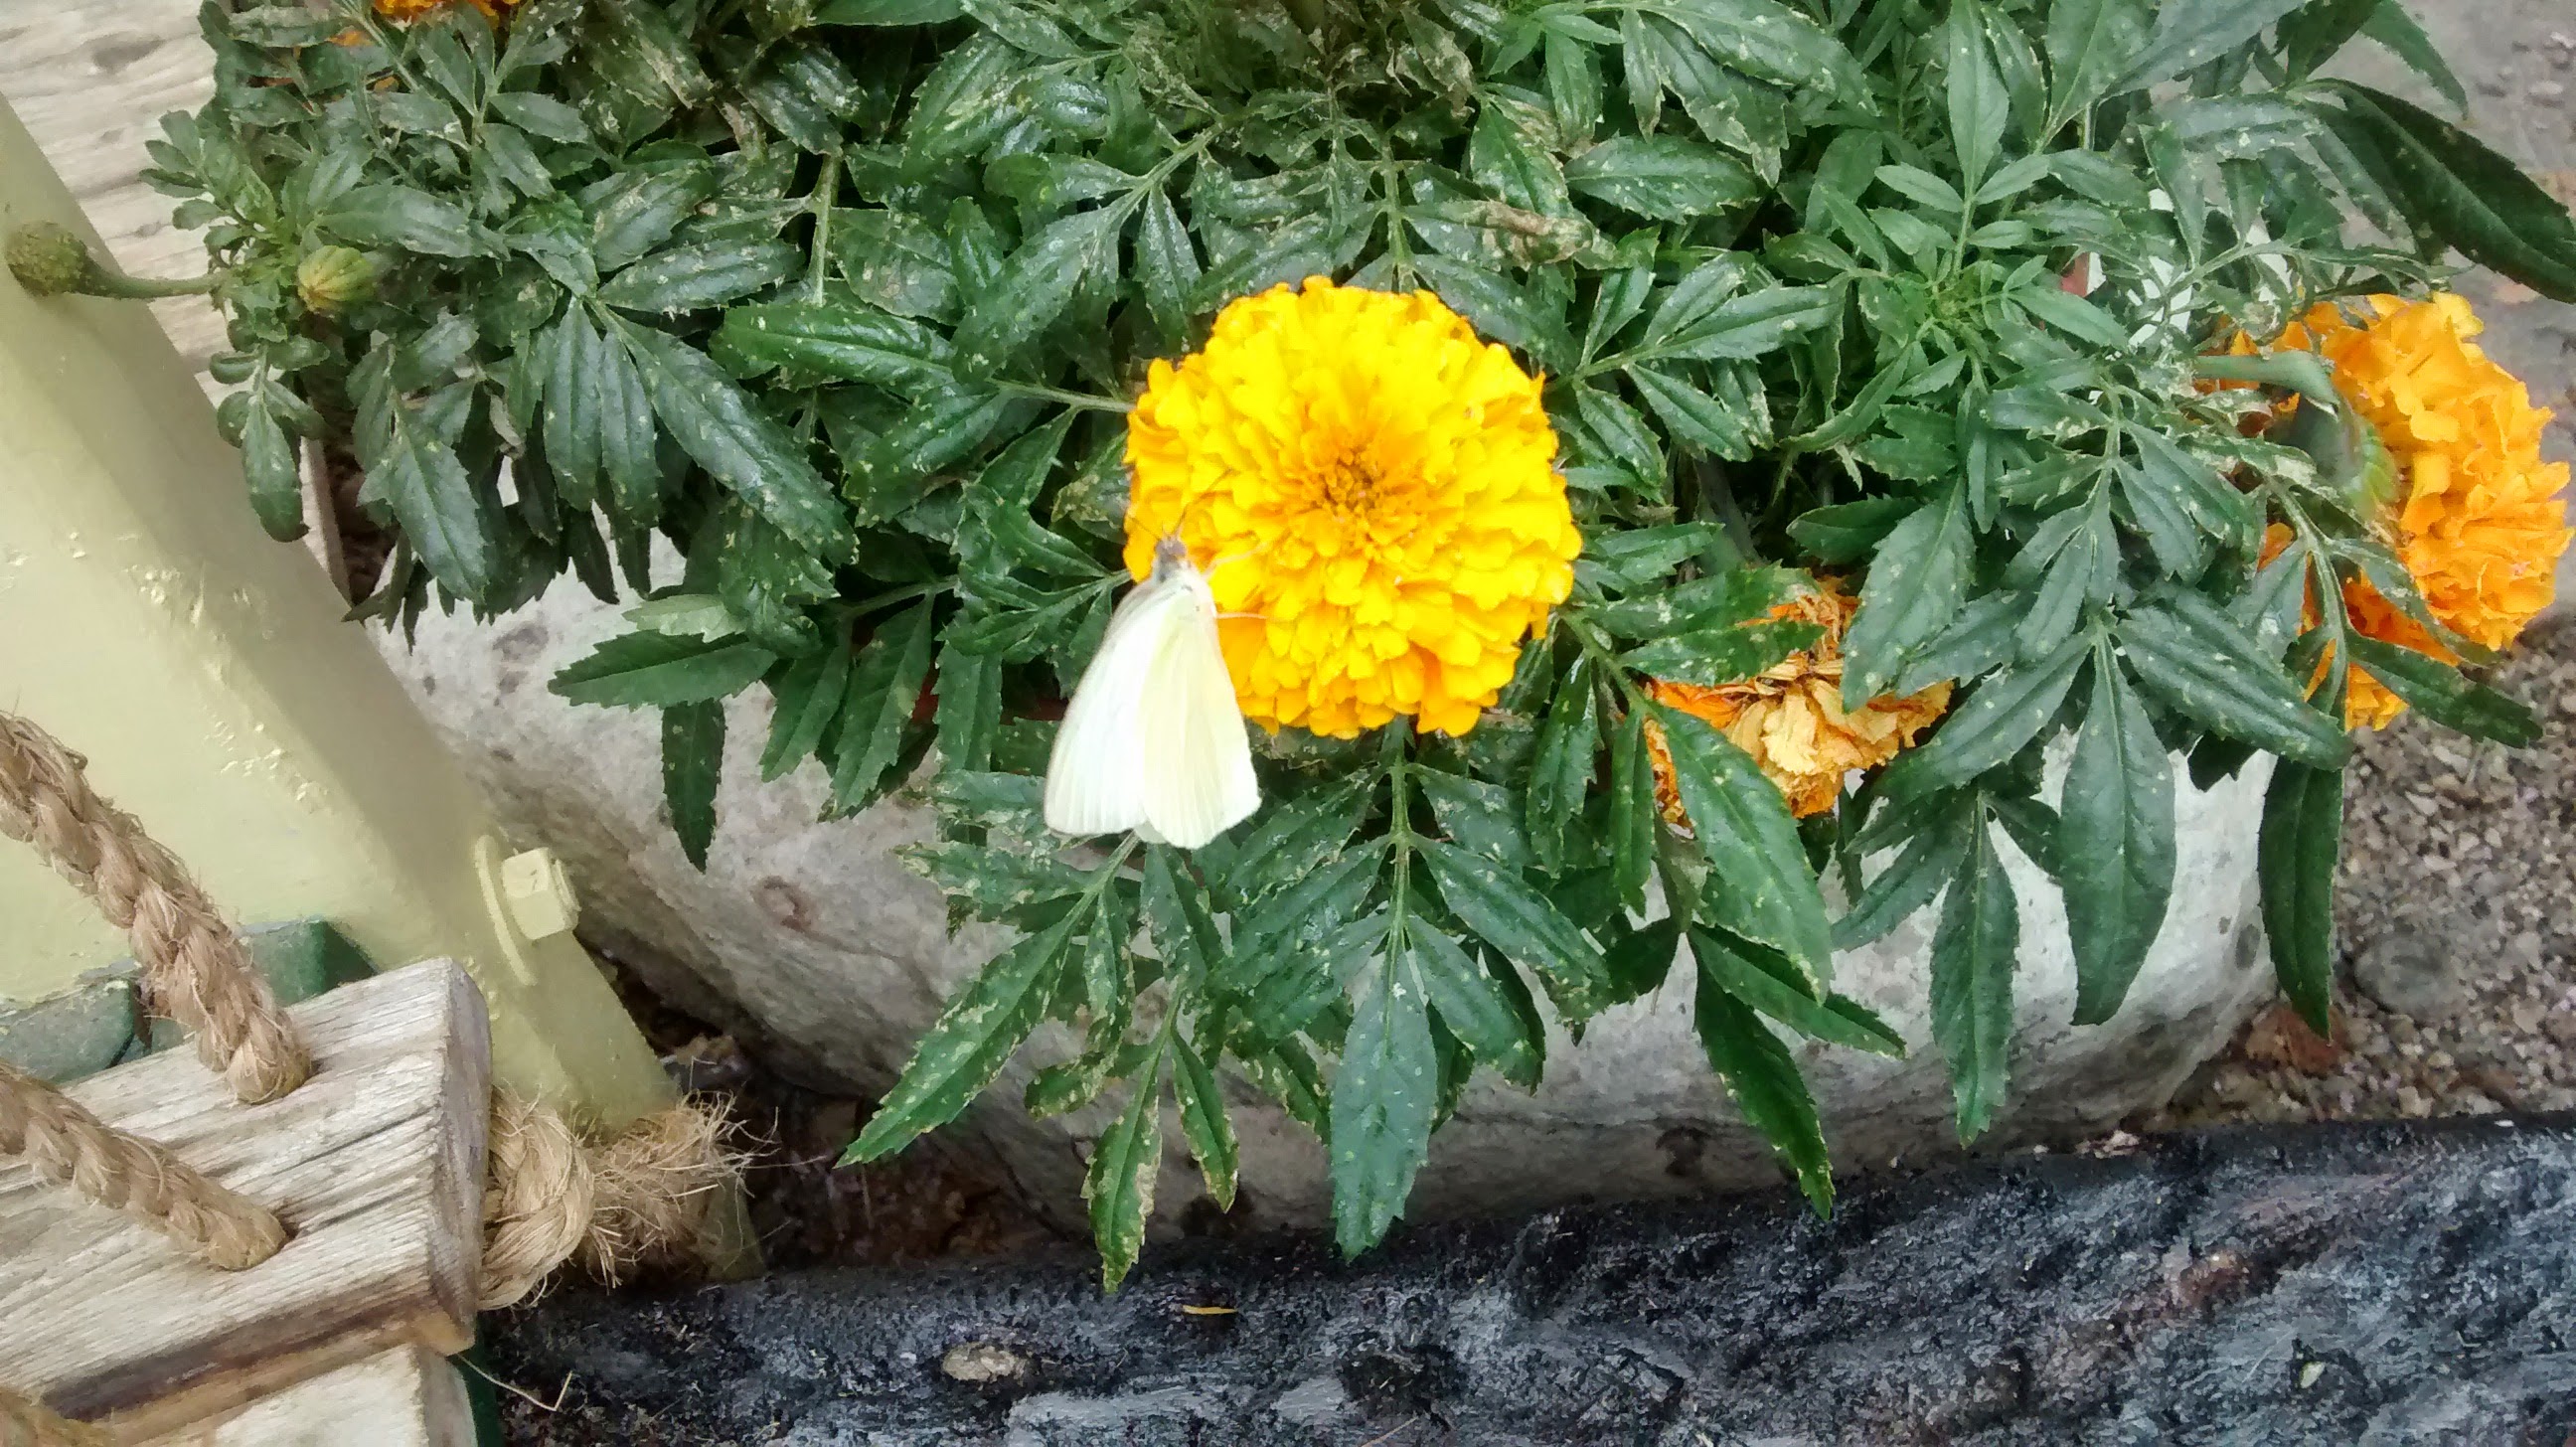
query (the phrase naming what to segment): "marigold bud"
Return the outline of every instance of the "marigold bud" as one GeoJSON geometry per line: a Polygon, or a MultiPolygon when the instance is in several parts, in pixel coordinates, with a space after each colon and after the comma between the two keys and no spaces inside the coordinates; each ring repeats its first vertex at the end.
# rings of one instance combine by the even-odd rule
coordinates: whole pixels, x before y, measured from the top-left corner
{"type": "Polygon", "coordinates": [[[22,286],[35,295],[52,296],[87,290],[99,270],[84,240],[59,223],[39,221],[20,225],[10,233],[6,250],[7,267],[22,286]]]}
{"type": "Polygon", "coordinates": [[[307,309],[331,315],[352,302],[363,300],[372,295],[376,278],[376,266],[366,254],[345,246],[327,245],[308,253],[299,264],[296,275],[297,294],[307,309]]]}

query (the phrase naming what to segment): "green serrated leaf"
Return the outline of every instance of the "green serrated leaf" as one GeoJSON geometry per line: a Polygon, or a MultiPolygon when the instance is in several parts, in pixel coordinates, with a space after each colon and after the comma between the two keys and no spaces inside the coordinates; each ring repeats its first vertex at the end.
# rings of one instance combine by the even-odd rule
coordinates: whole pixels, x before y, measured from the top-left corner
{"type": "Polygon", "coordinates": [[[1377,1243],[1401,1213],[1428,1148],[1438,1092],[1439,1067],[1432,1035],[1428,996],[1409,952],[1383,954],[1362,969],[1330,1106],[1330,1153],[1336,1238],[1344,1257],[1354,1257],[1377,1243]]]}
{"type": "Polygon", "coordinates": [[[1852,903],[1850,910],[1834,922],[1831,939],[1836,950],[1851,949],[1879,939],[1912,914],[1931,903],[1957,872],[1966,855],[1973,818],[1955,815],[1936,821],[1909,840],[1901,854],[1871,880],[1852,903]]]}
{"type": "Polygon", "coordinates": [[[1558,909],[1514,872],[1484,857],[1438,840],[1417,837],[1414,843],[1452,912],[1502,957],[1537,974],[1562,1016],[1572,1023],[1587,1019],[1610,1003],[1611,984],[1598,950],[1558,909]]]}
{"type": "Polygon", "coordinates": [[[1645,736],[1646,719],[1642,711],[1631,710],[1621,721],[1613,737],[1611,751],[1611,785],[1607,804],[1612,886],[1624,907],[1640,914],[1646,907],[1646,888],[1654,873],[1657,839],[1662,826],[1651,752],[1645,736]]]}
{"type": "Polygon", "coordinates": [[[2331,1001],[2334,975],[2333,914],[2334,877],[2342,830],[2343,776],[2341,769],[2315,768],[2284,760],[2276,765],[2266,796],[2258,843],[2258,870],[2265,929],[2276,974],[2283,991],[2307,1025],[2321,1037],[2331,1035],[2331,1001]]]}
{"type": "Polygon", "coordinates": [[[315,214],[314,225],[338,240],[360,247],[394,247],[425,255],[461,258],[474,256],[482,250],[472,219],[461,207],[415,188],[395,183],[373,183],[352,188],[315,214]]]}
{"type": "Polygon", "coordinates": [[[2345,111],[2369,134],[2392,169],[2408,213],[2462,253],[2558,301],[2576,301],[2576,217],[2511,162],[2463,130],[2391,95],[2339,80],[2327,84],[2345,101],[2345,111]]]}
{"type": "Polygon", "coordinates": [[[1950,135],[1968,192],[1974,194],[1995,161],[2010,114],[2010,100],[1987,44],[1982,4],[1977,0],[1953,0],[1944,28],[1945,84],[1950,135]]]}
{"type": "Polygon", "coordinates": [[[1202,275],[1196,245],[1166,192],[1158,188],[1144,202],[1135,244],[1135,274],[1139,291],[1155,324],[1167,342],[1177,342],[1186,337],[1192,317],[1191,300],[1202,275]]]}
{"type": "Polygon", "coordinates": [[[712,354],[738,371],[749,373],[785,365],[846,381],[868,383],[911,396],[950,383],[947,346],[937,334],[919,324],[867,308],[836,302],[779,302],[729,308],[711,344],[712,354]]]}
{"type": "Polygon", "coordinates": [[[843,704],[851,656],[846,638],[792,661],[772,677],[770,686],[773,700],[772,728],[761,758],[761,778],[766,783],[782,777],[815,753],[843,704]]]}
{"type": "Polygon", "coordinates": [[[924,1036],[898,1080],[842,1158],[843,1164],[876,1160],[900,1148],[915,1137],[954,1118],[998,1076],[1004,1064],[1038,1024],[1068,956],[1075,932],[1089,916],[1078,909],[1054,926],[1019,941],[987,964],[953,1000],[924,1036]]]}
{"type": "Polygon", "coordinates": [[[2140,0],[2051,0],[2044,42],[2050,75],[2052,133],[2110,92],[2115,79],[2127,73],[2148,40],[2150,8],[2140,0]]]}
{"type": "Polygon", "coordinates": [[[2175,873],[2174,783],[2169,758],[2134,690],[2106,651],[2096,655],[2090,704],[2079,728],[2060,802],[2055,848],[2077,975],[2076,1024],[2102,1024],[2116,1012],[2165,919],[2175,873]]]}
{"type": "Polygon", "coordinates": [[[245,478],[254,513],[265,532],[279,541],[291,541],[304,535],[304,497],[298,451],[272,408],[255,403],[247,408],[240,443],[245,478]]]}
{"type": "Polygon", "coordinates": [[[1692,929],[1688,937],[1704,982],[1712,983],[1755,1010],[1806,1036],[1893,1058],[1904,1057],[1904,1040],[1869,1011],[1845,1001],[1847,1010],[1811,996],[1793,966],[1774,953],[1706,929],[1692,929]]]}
{"type": "Polygon", "coordinates": [[[1933,943],[1930,995],[1933,1036],[1950,1068],[1959,1140],[1970,1143],[1990,1125],[2006,1096],[2013,1016],[2012,981],[2020,934],[2017,900],[1989,829],[1980,821],[1974,826],[1965,861],[1949,885],[1933,943]]]}
{"type": "Polygon", "coordinates": [[[391,349],[380,345],[351,377],[360,413],[354,432],[355,449],[366,474],[358,501],[389,507],[401,525],[403,540],[444,588],[467,599],[480,598],[493,584],[499,560],[475,486],[452,447],[438,435],[423,411],[394,393],[389,376],[391,349]]]}
{"type": "Polygon", "coordinates": [[[1833,1196],[1830,1161],[1815,1103],[1788,1049],[1750,1008],[1712,980],[1704,966],[1694,999],[1693,1023],[1708,1059],[1746,1121],[1758,1129],[1798,1181],[1814,1210],[1821,1216],[1830,1213],[1833,1196]]]}
{"type": "Polygon", "coordinates": [[[914,715],[931,658],[935,607],[926,600],[882,624],[851,667],[843,705],[839,740],[833,765],[833,808],[850,813],[872,801],[896,781],[888,775],[902,751],[904,731],[914,715]]]}
{"type": "Polygon", "coordinates": [[[1814,624],[1789,621],[1748,624],[1729,628],[1697,630],[1661,638],[1621,655],[1623,667],[1658,679],[1708,686],[1737,682],[1757,676],[1820,640],[1823,630],[1814,624]]]}
{"type": "Polygon", "coordinates": [[[2177,592],[2166,594],[2159,605],[2132,610],[2120,624],[2117,638],[2138,680],[2169,705],[2219,733],[2313,766],[2338,768],[2350,749],[2340,723],[2310,705],[2279,664],[2271,662],[2231,619],[2195,594],[2177,592]]]}
{"type": "Polygon", "coordinates": [[[1902,757],[1889,773],[1917,791],[1959,787],[2011,759],[2050,725],[2088,655],[2088,642],[2081,637],[2066,639],[2054,653],[2038,660],[2013,664],[1987,677],[1945,718],[1930,741],[1902,757]]]}
{"type": "Polygon", "coordinates": [[[1061,217],[1015,251],[992,288],[971,298],[954,340],[963,365],[986,372],[1003,367],[1065,311],[1087,272],[1113,262],[1119,232],[1131,208],[1114,205],[1061,217]]]}
{"type": "Polygon", "coordinates": [[[936,663],[936,741],[943,773],[954,770],[978,771],[989,766],[1000,721],[1001,659],[991,654],[970,652],[944,642],[936,663]]]}
{"type": "Polygon", "coordinates": [[[1904,668],[1909,655],[1947,627],[1963,605],[1971,550],[1970,525],[1964,487],[1955,485],[1890,530],[1875,549],[1859,607],[1845,638],[1844,706],[1855,710],[1882,693],[1904,668]]]}
{"type": "Polygon", "coordinates": [[[703,873],[716,821],[716,793],[719,782],[726,725],[723,702],[714,700],[665,707],[661,719],[661,753],[664,799],[674,833],[688,862],[703,873]]]}
{"type": "Polygon", "coordinates": [[[782,241],[706,243],[674,248],[654,254],[617,273],[598,289],[601,302],[632,311],[669,314],[715,306],[740,299],[798,274],[805,260],[800,248],[782,241]]]}
{"type": "Polygon", "coordinates": [[[1592,779],[1600,741],[1598,702],[1591,662],[1580,658],[1569,668],[1538,731],[1528,789],[1527,834],[1531,850],[1540,868],[1553,873],[1566,859],[1568,826],[1580,815],[1592,779]]]}
{"type": "Polygon", "coordinates": [[[573,702],[613,706],[668,708],[730,697],[761,677],[776,660],[775,654],[739,638],[715,641],[640,631],[607,639],[583,658],[561,669],[548,684],[551,691],[573,702]]]}
{"type": "Polygon", "coordinates": [[[1652,219],[1681,222],[1756,200],[1767,189],[1750,168],[1713,146],[1677,135],[1619,136],[1591,147],[1565,166],[1562,181],[1573,190],[1652,219]]]}
{"type": "Polygon", "coordinates": [[[1643,399],[1678,440],[1724,460],[1743,461],[1770,439],[1770,420],[1756,377],[1748,383],[1732,371],[1713,395],[1659,369],[1638,364],[1626,372],[1643,399]]]}
{"type": "Polygon", "coordinates": [[[1146,1222],[1150,1217],[1162,1155],[1160,1103],[1162,1060],[1157,1058],[1137,1080],[1127,1108],[1096,1142],[1083,1185],[1095,1242],[1101,1258],[1103,1291],[1116,1292],[1141,1252],[1146,1222]]]}
{"type": "Polygon", "coordinates": [[[836,559],[848,554],[845,515],[832,489],[814,469],[802,444],[759,409],[704,353],[663,332],[614,319],[609,323],[633,360],[654,413],[686,453],[719,482],[745,500],[785,534],[821,558],[836,559]]]}
{"type": "Polygon", "coordinates": [[[1481,1061],[1521,1089],[1534,1091],[1540,1083],[1544,1062],[1544,1036],[1486,964],[1439,930],[1417,923],[1406,932],[1415,966],[1428,991],[1431,1005],[1441,1021],[1481,1061]]]}
{"type": "Polygon", "coordinates": [[[1897,526],[1924,506],[1917,498],[1890,495],[1809,509],[1789,524],[1790,537],[1822,563],[1833,565],[1853,563],[1873,551],[1897,526]]]}
{"type": "Polygon", "coordinates": [[[2110,88],[2114,93],[2146,87],[2199,68],[2252,40],[2262,31],[2309,0],[2165,0],[2158,9],[2155,27],[2144,47],[2110,88]]]}
{"type": "Polygon", "coordinates": [[[2538,721],[2527,707],[2492,688],[2465,679],[2455,667],[2417,651],[2357,635],[2347,635],[2354,662],[2432,720],[2470,736],[2519,748],[2536,744],[2543,735],[2538,721]]]}
{"type": "Polygon", "coordinates": [[[1423,767],[1410,773],[1410,778],[1430,804],[1440,828],[1459,845],[1515,871],[1530,867],[1534,860],[1524,832],[1521,814],[1508,790],[1498,785],[1423,767]]]}
{"type": "Polygon", "coordinates": [[[1221,1210],[1230,1210],[1235,1201],[1240,1150],[1218,1078],[1206,1059],[1176,1037],[1173,1043],[1174,1084],[1184,1136],[1199,1166],[1209,1194],[1221,1210]]]}
{"type": "Polygon", "coordinates": [[[1782,793],[1747,755],[1704,719],[1658,705],[1653,717],[1663,731],[1680,798],[1696,841],[1709,866],[1709,884],[1698,913],[1737,936],[1779,951],[1803,971],[1811,993],[1821,998],[1831,974],[1832,954],[1821,892],[1782,793]]]}
{"type": "Polygon", "coordinates": [[[716,193],[720,183],[717,173],[705,164],[619,173],[594,192],[582,193],[592,219],[591,250],[601,271],[612,271],[633,263],[666,241],[678,226],[716,193]]]}
{"type": "Polygon", "coordinates": [[[2467,91],[2421,26],[2399,0],[2381,0],[2365,8],[2359,32],[2385,48],[2430,83],[2457,110],[2465,113],[2469,106],[2467,91]]]}

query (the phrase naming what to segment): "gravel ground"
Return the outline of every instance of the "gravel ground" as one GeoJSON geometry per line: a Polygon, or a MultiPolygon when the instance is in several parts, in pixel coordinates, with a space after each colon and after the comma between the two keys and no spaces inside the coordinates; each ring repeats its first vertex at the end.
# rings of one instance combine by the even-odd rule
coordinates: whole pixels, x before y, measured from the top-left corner
{"type": "Polygon", "coordinates": [[[2545,738],[2523,752],[2467,740],[2410,716],[2360,740],[2349,780],[2337,913],[2340,978],[2334,1039],[2321,1041],[2282,1006],[2267,1010],[2150,1125],[2156,1128],[2234,1120],[2346,1119],[2576,1109],[2576,618],[2560,617],[2535,628],[2491,681],[2541,714],[2545,738]]]}

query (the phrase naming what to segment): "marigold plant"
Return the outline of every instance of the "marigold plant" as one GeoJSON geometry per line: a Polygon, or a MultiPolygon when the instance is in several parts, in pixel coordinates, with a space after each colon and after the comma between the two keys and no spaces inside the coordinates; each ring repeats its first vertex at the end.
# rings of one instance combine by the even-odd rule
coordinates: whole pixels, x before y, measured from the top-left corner
{"type": "Polygon", "coordinates": [[[211,289],[235,347],[214,362],[258,517],[281,538],[303,527],[298,445],[345,449],[366,481],[342,513],[362,614],[401,626],[433,606],[504,615],[569,573],[634,622],[553,682],[574,703],[659,711],[668,815],[689,858],[707,858],[732,695],[767,696],[763,777],[819,769],[841,814],[905,789],[939,825],[911,859],[969,917],[1018,931],[932,1028],[852,1150],[872,1159],[959,1115],[1049,1019],[1079,1043],[1037,1072],[1021,1104],[1099,1122],[1086,1195],[1113,1284],[1137,1256],[1170,1100],[1215,1203],[1236,1190],[1228,1074],[1328,1140],[1340,1241],[1362,1250],[1400,1215],[1432,1134],[1480,1072],[1535,1090],[1551,1034],[1656,991],[1685,991],[1713,1069],[1820,1210],[1832,1199],[1824,1125],[1782,1035],[1901,1054],[1898,1032],[1832,987],[1834,955],[1932,907],[1928,1027],[1970,1139],[2004,1106],[2022,914],[2005,838],[2062,891],[2082,1022],[2118,1010],[2171,902],[2176,792],[2273,756],[2260,849],[2267,931],[2283,986],[2324,1027],[2346,698],[2383,685],[2432,721],[2514,743],[2534,736],[2528,713],[2467,677],[2531,610],[2565,536],[2525,406],[2434,293],[2450,252],[2576,300],[2576,220],[2446,115],[2322,72],[2348,41],[2388,46],[2459,110],[2463,94],[2397,0],[537,0],[501,7],[210,5],[216,98],[165,123],[151,173],[211,248],[202,281],[119,279],[61,236],[9,249],[25,276],[78,290],[211,289]],[[1223,644],[1254,733],[1261,811],[1207,848],[1065,846],[1038,812],[1053,724],[1154,540],[1177,529],[1223,601],[1223,644]],[[2298,317],[2317,349],[2226,356],[2234,331],[2272,338],[2298,317]]]}

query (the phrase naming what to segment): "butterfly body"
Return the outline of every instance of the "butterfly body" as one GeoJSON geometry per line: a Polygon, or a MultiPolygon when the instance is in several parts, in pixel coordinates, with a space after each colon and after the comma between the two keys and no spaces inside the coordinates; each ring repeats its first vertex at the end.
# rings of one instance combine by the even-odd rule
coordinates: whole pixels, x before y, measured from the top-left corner
{"type": "Polygon", "coordinates": [[[1214,595],[1178,538],[1167,538],[1158,546],[1153,574],[1120,602],[1058,728],[1044,793],[1045,822],[1056,831],[1079,836],[1133,831],[1150,841],[1197,849],[1250,814],[1260,802],[1246,729],[1220,644],[1214,595]]]}

